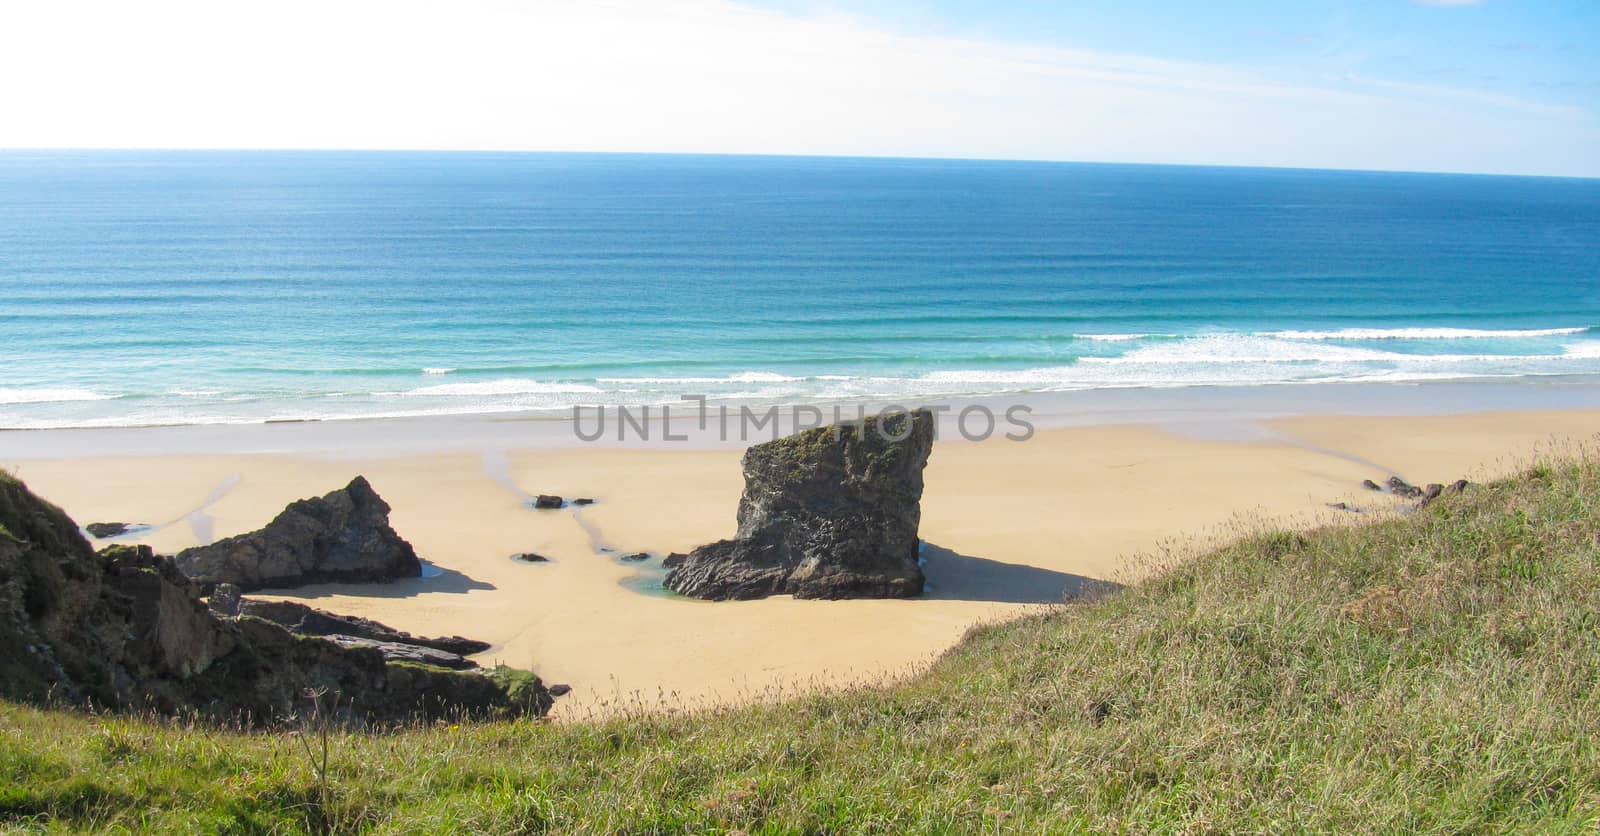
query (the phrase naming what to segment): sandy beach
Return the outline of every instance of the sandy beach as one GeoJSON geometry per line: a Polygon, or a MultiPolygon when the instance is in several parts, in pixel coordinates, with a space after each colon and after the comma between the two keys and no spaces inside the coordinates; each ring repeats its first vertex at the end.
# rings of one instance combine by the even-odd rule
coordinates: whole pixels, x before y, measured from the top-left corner
{"type": "MultiPolygon", "coordinates": [[[[701,602],[662,594],[658,556],[732,534],[741,481],[738,445],[632,448],[549,444],[472,447],[473,422],[443,423],[442,441],[342,452],[313,445],[262,452],[268,427],[234,427],[193,451],[116,455],[90,437],[135,450],[158,429],[0,434],[1,463],[82,523],[111,520],[152,524],[154,529],[129,539],[168,552],[260,527],[293,499],[326,493],[362,473],[392,506],[392,523],[440,573],[433,577],[390,584],[314,586],[276,593],[334,611],[371,617],[414,633],[465,635],[494,643],[479,659],[533,669],[549,681],[574,687],[556,711],[568,719],[632,704],[698,705],[751,699],[793,689],[871,680],[915,670],[955,643],[973,625],[1050,605],[1092,580],[1131,581],[1151,566],[1151,553],[1185,549],[1257,519],[1289,520],[1298,525],[1354,519],[1400,507],[1394,499],[1360,489],[1360,480],[1398,474],[1418,484],[1502,473],[1543,446],[1592,439],[1600,409],[1563,409],[1396,416],[1304,415],[1224,422],[1115,423],[1042,429],[1029,441],[940,439],[927,466],[922,525],[930,590],[919,600],[701,602]],[[590,508],[537,511],[525,507],[527,493],[595,497],[590,508]],[[552,558],[547,564],[517,564],[509,555],[530,550],[552,558]],[[622,562],[619,555],[642,550],[657,556],[643,565],[622,562]],[[1328,508],[1342,500],[1365,510],[1361,515],[1328,508]],[[74,443],[89,455],[62,455],[74,443]]],[[[331,424],[302,437],[338,440],[353,428],[331,424]]]]}

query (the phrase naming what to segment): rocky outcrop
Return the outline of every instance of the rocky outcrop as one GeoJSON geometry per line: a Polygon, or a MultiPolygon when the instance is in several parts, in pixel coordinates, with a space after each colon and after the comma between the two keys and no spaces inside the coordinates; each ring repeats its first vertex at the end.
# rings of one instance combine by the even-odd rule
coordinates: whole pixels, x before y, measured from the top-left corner
{"type": "Polygon", "coordinates": [[[131,532],[148,528],[148,526],[121,522],[98,522],[87,524],[84,528],[91,536],[97,539],[107,539],[121,536],[131,532]]]}
{"type": "Polygon", "coordinates": [[[379,641],[367,638],[335,634],[330,634],[322,638],[341,647],[350,648],[371,648],[377,650],[387,662],[402,662],[440,667],[455,670],[464,670],[478,667],[476,663],[457,654],[428,647],[407,643],[379,641]]]}
{"type": "Polygon", "coordinates": [[[214,613],[230,617],[247,616],[270,621],[298,635],[323,637],[344,636],[382,643],[409,645],[433,649],[458,656],[464,656],[483,652],[492,647],[489,643],[457,636],[441,637],[419,637],[372,620],[359,617],[335,614],[292,601],[268,601],[238,597],[237,588],[228,585],[220,585],[212,591],[208,604],[214,613]]]}
{"type": "Polygon", "coordinates": [[[175,559],[181,572],[207,589],[218,583],[232,583],[244,591],[266,588],[286,588],[321,582],[365,582],[420,577],[421,564],[413,548],[390,527],[388,519],[390,508],[363,477],[357,477],[346,487],[321,497],[293,502],[263,529],[180,552],[175,559]]]}
{"type": "Polygon", "coordinates": [[[155,555],[146,547],[114,546],[96,554],[65,513],[32,495],[19,481],[0,473],[0,695],[14,699],[176,715],[187,714],[263,727],[283,722],[308,709],[305,694],[318,690],[335,697],[332,717],[347,725],[391,725],[443,717],[498,717],[547,711],[552,701],[548,691],[533,675],[499,669],[492,672],[456,672],[428,666],[387,663],[378,648],[343,648],[329,641],[298,636],[271,622],[255,618],[221,619],[203,604],[196,588],[168,558],[155,555]]]}
{"type": "Polygon", "coordinates": [[[745,486],[738,508],[736,537],[699,547],[673,566],[665,580],[667,587],[682,594],[708,599],[749,599],[784,593],[809,598],[910,597],[921,594],[925,580],[918,563],[918,530],[924,469],[934,441],[934,420],[929,411],[873,415],[862,422],[818,428],[749,448],[743,459],[745,486]]]}
{"type": "Polygon", "coordinates": [[[1427,507],[1447,493],[1461,493],[1471,485],[1467,479],[1460,479],[1448,485],[1441,483],[1430,483],[1424,488],[1415,486],[1396,476],[1390,476],[1382,486],[1369,479],[1362,482],[1362,486],[1373,491],[1385,491],[1401,498],[1417,500],[1415,507],[1419,509],[1427,507]]]}
{"type": "Polygon", "coordinates": [[[1391,476],[1385,484],[1393,494],[1406,498],[1420,498],[1423,494],[1423,490],[1414,486],[1397,476],[1391,476]]]}
{"type": "Polygon", "coordinates": [[[1465,479],[1460,479],[1448,486],[1436,483],[1428,485],[1427,489],[1418,504],[1417,508],[1424,508],[1447,493],[1459,494],[1467,490],[1470,485],[1469,481],[1465,479]]]}

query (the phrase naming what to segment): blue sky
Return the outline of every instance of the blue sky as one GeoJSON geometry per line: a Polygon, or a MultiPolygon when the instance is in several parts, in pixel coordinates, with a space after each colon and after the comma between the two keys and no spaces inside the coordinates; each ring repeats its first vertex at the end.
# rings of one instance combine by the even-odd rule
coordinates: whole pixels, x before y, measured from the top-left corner
{"type": "Polygon", "coordinates": [[[0,147],[360,148],[491,149],[922,156],[1248,165],[1600,176],[1600,0],[1370,0],[1281,2],[1136,0],[1115,3],[781,0],[299,0],[56,0],[0,5],[0,147]]]}
{"type": "Polygon", "coordinates": [[[1427,3],[1414,0],[1208,0],[1204,3],[1155,0],[1092,3],[1039,0],[995,0],[991,2],[868,0],[847,3],[818,0],[770,0],[753,4],[802,16],[855,15],[910,32],[974,37],[1248,67],[1299,81],[1337,83],[1353,75],[1424,84],[1460,86],[1489,92],[1592,107],[1600,103],[1600,0],[1489,0],[1427,3]]]}

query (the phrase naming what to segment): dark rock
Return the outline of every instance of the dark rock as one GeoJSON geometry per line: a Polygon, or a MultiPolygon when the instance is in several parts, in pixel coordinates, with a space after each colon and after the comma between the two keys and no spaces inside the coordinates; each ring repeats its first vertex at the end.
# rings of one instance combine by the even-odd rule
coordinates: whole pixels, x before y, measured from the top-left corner
{"type": "Polygon", "coordinates": [[[335,634],[321,637],[343,648],[375,648],[386,661],[429,665],[454,670],[464,670],[478,667],[477,663],[467,659],[458,654],[414,644],[377,641],[372,639],[335,634]]]}
{"type": "Polygon", "coordinates": [[[1391,492],[1395,495],[1407,498],[1420,498],[1423,494],[1423,490],[1411,485],[1402,479],[1396,476],[1391,476],[1386,483],[1391,492]]]}
{"type": "Polygon", "coordinates": [[[572,691],[571,687],[566,684],[551,684],[548,689],[551,696],[556,697],[564,696],[572,691]]]}
{"type": "Polygon", "coordinates": [[[1425,507],[1445,493],[1458,494],[1463,493],[1470,484],[1467,479],[1461,479],[1447,486],[1437,483],[1428,485],[1426,490],[1418,504],[1418,508],[1425,507]]]}
{"type": "Polygon", "coordinates": [[[419,637],[369,619],[326,612],[297,602],[242,599],[237,604],[237,614],[270,621],[300,635],[321,637],[340,635],[382,643],[413,645],[462,656],[484,652],[492,646],[488,643],[456,636],[442,637],[419,637]]]}
{"type": "Polygon", "coordinates": [[[570,501],[572,505],[579,506],[585,506],[593,504],[596,501],[592,498],[576,498],[570,501]]]}
{"type": "Polygon", "coordinates": [[[84,528],[89,534],[97,539],[106,539],[120,536],[131,531],[148,527],[142,525],[119,522],[100,522],[87,524],[84,528]]]}
{"type": "Polygon", "coordinates": [[[1327,503],[1327,507],[1335,510],[1350,511],[1348,512],[1360,513],[1362,509],[1344,502],[1338,502],[1336,503],[1327,503]]]}
{"type": "Polygon", "coordinates": [[[96,554],[67,515],[36,497],[13,478],[0,473],[0,697],[43,704],[65,704],[176,716],[181,714],[254,726],[277,726],[305,713],[307,689],[323,690],[337,698],[324,706],[336,722],[351,726],[389,726],[453,717],[491,718],[544,713],[553,703],[547,689],[531,674],[498,669],[492,672],[459,672],[424,666],[391,664],[374,648],[343,648],[327,641],[300,637],[271,622],[253,618],[219,618],[202,603],[197,588],[168,558],[155,555],[148,547],[112,546],[96,554]]]}
{"type": "Polygon", "coordinates": [[[559,496],[541,494],[536,497],[533,503],[533,507],[537,509],[558,509],[563,507],[563,498],[559,496]]]}
{"type": "Polygon", "coordinates": [[[622,555],[619,559],[626,562],[640,562],[648,560],[650,556],[648,552],[640,552],[622,555]]]}
{"type": "Polygon", "coordinates": [[[421,564],[413,548],[390,527],[388,519],[390,508],[359,475],[346,487],[322,497],[293,502],[263,529],[181,552],[174,559],[183,573],[206,588],[218,583],[233,583],[243,591],[265,588],[284,588],[322,582],[364,582],[421,577],[421,564]]]}
{"type": "Polygon", "coordinates": [[[1369,479],[1367,479],[1362,481],[1362,486],[1372,491],[1382,491],[1384,487],[1369,479]]]}
{"type": "Polygon", "coordinates": [[[700,546],[673,567],[664,581],[668,588],[685,595],[714,599],[749,599],[784,593],[803,598],[907,597],[921,594],[925,580],[918,563],[918,530],[924,469],[934,440],[934,420],[929,410],[873,416],[863,422],[817,428],[749,448],[742,459],[745,487],[737,512],[738,528],[735,538],[700,546]]]}
{"type": "Polygon", "coordinates": [[[529,552],[513,554],[511,558],[514,562],[529,563],[541,563],[550,562],[549,558],[540,554],[529,552]]]}
{"type": "Polygon", "coordinates": [[[234,584],[224,583],[215,585],[212,589],[207,599],[207,606],[215,614],[225,617],[237,617],[240,613],[242,602],[240,589],[234,584]]]}
{"type": "Polygon", "coordinates": [[[680,553],[674,552],[668,554],[662,561],[663,568],[674,568],[686,561],[689,555],[685,553],[680,553]]]}

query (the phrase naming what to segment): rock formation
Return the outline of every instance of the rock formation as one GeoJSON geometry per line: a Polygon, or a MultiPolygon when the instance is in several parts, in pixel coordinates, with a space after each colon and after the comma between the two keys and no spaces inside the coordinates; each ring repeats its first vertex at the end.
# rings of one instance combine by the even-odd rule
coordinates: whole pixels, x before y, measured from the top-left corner
{"type": "Polygon", "coordinates": [[[207,602],[214,613],[229,617],[248,616],[273,622],[298,635],[319,637],[342,636],[370,640],[374,642],[418,646],[461,656],[484,652],[492,646],[488,643],[456,636],[444,637],[419,637],[366,618],[336,614],[291,601],[267,601],[239,597],[237,587],[220,583],[212,592],[207,602]]]}
{"type": "MultiPolygon", "coordinates": [[[[1422,488],[1414,486],[1397,476],[1390,476],[1382,486],[1369,479],[1362,482],[1362,486],[1373,491],[1386,491],[1398,497],[1417,500],[1416,508],[1425,508],[1446,493],[1461,493],[1471,485],[1467,479],[1461,479],[1449,485],[1438,483],[1431,483],[1422,488]]],[[[1357,510],[1352,507],[1346,510],[1357,510]]]]}
{"type": "Polygon", "coordinates": [[[91,536],[97,539],[107,539],[121,536],[130,532],[147,528],[143,525],[120,522],[99,522],[87,524],[84,528],[91,536]]]}
{"type": "Polygon", "coordinates": [[[478,667],[477,663],[458,654],[409,643],[379,641],[367,638],[337,634],[331,634],[320,637],[343,648],[369,648],[377,650],[387,662],[402,662],[439,667],[454,670],[466,670],[478,667]]]}
{"type": "Polygon", "coordinates": [[[1397,476],[1392,476],[1386,481],[1386,485],[1393,494],[1406,498],[1420,498],[1423,494],[1423,490],[1414,486],[1397,476]]]}
{"type": "Polygon", "coordinates": [[[666,578],[667,587],[682,594],[709,599],[748,599],[783,593],[802,598],[907,597],[921,594],[925,580],[918,563],[918,530],[924,469],[934,440],[934,417],[926,410],[869,417],[864,422],[817,428],[749,448],[743,458],[745,486],[737,512],[738,529],[734,538],[699,547],[673,566],[666,578]]]}
{"type": "Polygon", "coordinates": [[[422,567],[413,548],[388,525],[389,507],[362,477],[357,477],[346,487],[321,497],[293,502],[263,529],[180,552],[175,559],[180,571],[207,589],[218,583],[232,583],[244,591],[266,588],[286,588],[321,582],[364,582],[420,577],[422,567]]]}
{"type": "Polygon", "coordinates": [[[168,558],[154,555],[148,547],[114,546],[96,554],[67,515],[35,496],[13,478],[0,473],[0,695],[14,699],[176,715],[182,713],[257,726],[275,725],[307,710],[306,692],[319,689],[336,698],[333,717],[348,725],[387,725],[454,716],[493,717],[546,712],[552,703],[548,691],[533,675],[497,669],[493,673],[448,671],[436,667],[387,663],[377,648],[343,648],[329,641],[299,637],[271,622],[254,618],[220,619],[201,602],[197,589],[168,558]]]}

